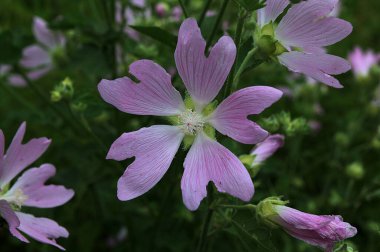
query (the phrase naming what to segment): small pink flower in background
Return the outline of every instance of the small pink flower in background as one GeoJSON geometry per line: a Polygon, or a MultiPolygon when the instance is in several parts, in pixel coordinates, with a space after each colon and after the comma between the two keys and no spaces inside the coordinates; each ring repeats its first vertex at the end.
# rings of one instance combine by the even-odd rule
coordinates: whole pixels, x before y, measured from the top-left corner
{"type": "Polygon", "coordinates": [[[172,11],[172,18],[173,20],[178,22],[179,21],[180,21],[183,14],[182,8],[179,6],[175,6],[172,11]]]}
{"type": "Polygon", "coordinates": [[[183,199],[188,209],[195,210],[199,207],[201,201],[207,194],[206,186],[211,180],[220,192],[224,192],[248,202],[254,194],[254,187],[248,171],[234,154],[216,141],[213,135],[215,130],[245,144],[254,144],[266,139],[268,133],[246,117],[252,114],[258,114],[282,97],[282,92],[271,87],[259,86],[250,87],[237,91],[224,100],[215,110],[210,109],[210,104],[216,97],[223,85],[230,71],[236,56],[236,47],[232,39],[227,36],[222,37],[210,51],[209,57],[205,56],[206,43],[195,20],[187,19],[181,24],[175,56],[177,69],[191,97],[191,102],[184,102],[180,94],[172,85],[170,75],[160,66],[149,60],[140,60],[130,65],[130,73],[141,81],[137,84],[127,77],[114,80],[101,80],[98,89],[103,99],[123,112],[140,115],[150,115],[171,117],[174,125],[157,125],[124,134],[113,143],[106,158],[120,161],[136,156],[135,161],[129,166],[118,182],[118,199],[123,200],[130,200],[147,192],[164,176],[183,140],[192,144],[184,163],[185,168],[181,183],[183,199]]]}
{"type": "Polygon", "coordinates": [[[356,235],[357,229],[346,222],[344,222],[341,216],[319,216],[306,213],[281,205],[274,205],[273,208],[274,213],[270,218],[273,222],[280,226],[290,235],[312,245],[322,248],[327,252],[332,252],[335,244],[341,241],[352,237],[356,235]]]}
{"type": "Polygon", "coordinates": [[[6,77],[8,83],[13,86],[16,87],[22,87],[26,86],[26,82],[22,77],[22,76],[18,74],[12,73],[12,67],[9,65],[0,65],[0,77],[6,77]]]}
{"type": "Polygon", "coordinates": [[[29,79],[34,80],[38,79],[47,74],[54,66],[54,56],[60,54],[66,43],[66,40],[62,33],[52,31],[48,28],[47,24],[43,19],[39,17],[35,17],[33,21],[33,32],[38,44],[31,45],[27,47],[23,50],[23,54],[22,58],[20,62],[21,66],[28,70],[27,75],[29,79]]]}
{"type": "Polygon", "coordinates": [[[128,229],[124,226],[122,227],[121,227],[117,234],[109,236],[106,240],[106,243],[109,248],[114,248],[121,244],[127,239],[128,233],[128,229]]]}
{"type": "Polygon", "coordinates": [[[145,1],[137,0],[136,1],[132,1],[132,4],[136,7],[138,7],[142,9],[147,8],[141,13],[141,9],[140,11],[138,11],[134,10],[129,7],[123,9],[123,7],[120,1],[116,1],[115,12],[115,20],[117,24],[124,25],[123,30],[125,34],[126,34],[132,39],[139,42],[140,38],[139,33],[130,27],[128,26],[136,24],[136,20],[140,17],[139,16],[140,13],[143,19],[148,19],[151,17],[151,13],[150,9],[145,7],[147,6],[146,5],[145,1]]]}
{"type": "Polygon", "coordinates": [[[287,0],[267,0],[266,7],[258,11],[258,24],[267,34],[270,29],[275,39],[278,43],[278,47],[284,48],[277,55],[279,62],[284,65],[290,70],[298,73],[302,73],[310,77],[327,85],[337,88],[343,88],[338,80],[331,76],[343,73],[350,70],[350,64],[344,59],[324,52],[324,47],[337,43],[349,35],[352,31],[352,25],[348,22],[330,15],[336,7],[338,0],[308,0],[292,5],[278,25],[272,25],[275,21],[287,7],[291,3],[287,0]]]}
{"type": "Polygon", "coordinates": [[[284,145],[284,136],[280,134],[274,134],[276,135],[271,135],[268,137],[262,142],[256,145],[256,147],[251,151],[251,155],[255,156],[254,162],[253,162],[252,166],[258,165],[265,161],[265,160],[271,156],[280,148],[284,145]]]}
{"type": "Polygon", "coordinates": [[[45,185],[46,181],[55,175],[56,170],[54,166],[50,164],[44,164],[37,168],[31,168],[24,172],[13,185],[10,186],[11,181],[44,153],[52,141],[46,138],[33,139],[25,144],[21,144],[25,133],[26,125],[24,122],[18,130],[5,155],[5,139],[2,131],[0,129],[0,215],[7,221],[11,234],[24,242],[29,242],[20,232],[20,231],[26,234],[32,238],[43,243],[49,244],[64,250],[61,246],[56,243],[55,239],[62,237],[67,238],[69,234],[66,229],[58,225],[55,221],[45,218],[37,218],[32,215],[21,212],[22,206],[42,208],[53,208],[64,204],[73,197],[74,191],[61,186],[51,185],[45,185]]]}
{"type": "Polygon", "coordinates": [[[159,17],[163,17],[166,16],[169,10],[169,6],[166,4],[161,2],[161,3],[156,4],[155,7],[155,12],[159,17]]]}
{"type": "Polygon", "coordinates": [[[380,54],[377,54],[372,51],[373,50],[363,51],[361,48],[357,47],[350,54],[348,58],[351,63],[352,67],[352,69],[356,77],[367,77],[369,74],[372,67],[379,63],[380,59],[380,54]]]}

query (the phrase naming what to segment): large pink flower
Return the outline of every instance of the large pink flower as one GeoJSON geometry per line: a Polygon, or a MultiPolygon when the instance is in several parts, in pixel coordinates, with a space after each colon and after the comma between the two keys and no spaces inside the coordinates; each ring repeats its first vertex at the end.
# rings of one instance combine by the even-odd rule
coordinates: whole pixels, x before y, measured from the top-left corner
{"type": "Polygon", "coordinates": [[[380,54],[377,54],[372,51],[373,50],[363,51],[361,48],[357,47],[350,53],[349,57],[349,61],[350,61],[352,65],[353,71],[356,77],[366,77],[369,75],[371,68],[380,62],[380,54]]]}
{"type": "Polygon", "coordinates": [[[335,243],[352,237],[356,235],[357,229],[346,222],[344,222],[341,216],[321,216],[305,213],[292,208],[280,205],[278,205],[273,207],[276,214],[275,214],[270,217],[273,222],[283,227],[285,231],[295,238],[302,240],[310,244],[323,248],[327,252],[332,252],[334,247],[335,243]]]}
{"type": "Polygon", "coordinates": [[[330,15],[337,6],[338,0],[308,0],[292,5],[285,15],[278,24],[274,23],[290,3],[289,0],[266,0],[266,7],[258,11],[258,24],[264,34],[271,34],[278,43],[277,48],[282,47],[282,51],[278,52],[278,60],[292,71],[304,74],[327,85],[337,88],[343,87],[338,80],[331,76],[347,72],[351,68],[349,63],[345,59],[325,53],[324,47],[337,43],[349,35],[352,31],[352,25],[348,22],[330,15]]]}
{"type": "Polygon", "coordinates": [[[45,181],[54,176],[56,171],[54,166],[50,164],[44,164],[37,168],[32,168],[24,172],[13,185],[10,186],[11,181],[27,167],[37,160],[47,149],[51,141],[46,138],[33,139],[25,144],[21,144],[25,133],[26,125],[24,122],[17,132],[6,153],[4,154],[5,139],[2,131],[0,129],[0,214],[7,222],[11,233],[23,242],[29,242],[20,232],[20,231],[43,243],[50,244],[64,250],[55,240],[60,237],[68,237],[69,234],[66,229],[58,225],[55,221],[45,218],[37,218],[32,215],[21,212],[22,206],[44,208],[50,208],[63,205],[73,197],[74,191],[61,186],[51,185],[45,185],[45,181]]]}
{"type": "Polygon", "coordinates": [[[24,49],[23,52],[22,58],[20,62],[21,66],[22,66],[28,70],[27,76],[32,80],[38,79],[47,74],[54,66],[53,62],[55,55],[59,55],[66,44],[66,40],[62,33],[54,32],[49,29],[47,23],[43,19],[39,17],[35,17],[33,21],[33,32],[36,39],[38,43],[29,46],[24,49]]]}
{"type": "Polygon", "coordinates": [[[211,111],[209,105],[216,97],[223,85],[235,60],[236,48],[232,39],[227,36],[222,37],[210,51],[209,56],[205,57],[205,49],[206,45],[195,19],[186,19],[180,28],[178,42],[175,54],[175,59],[178,71],[191,97],[191,101],[184,102],[179,92],[172,86],[170,75],[160,66],[149,60],[141,60],[133,63],[130,67],[130,73],[138,79],[139,84],[126,77],[110,81],[102,80],[98,87],[100,94],[105,101],[113,105],[123,112],[140,115],[168,116],[175,122],[173,126],[157,125],[147,128],[143,128],[135,132],[125,133],[114,142],[108,154],[107,159],[122,160],[136,156],[135,161],[128,167],[118,183],[118,199],[123,200],[129,200],[138,197],[152,188],[164,175],[168,169],[183,139],[192,144],[184,163],[185,169],[181,184],[183,199],[186,206],[191,210],[196,210],[207,193],[206,186],[211,180],[220,192],[225,192],[246,201],[250,200],[254,192],[254,187],[249,174],[238,158],[225,147],[218,143],[213,136],[214,128],[223,134],[245,144],[255,144],[265,139],[268,133],[253,122],[247,119],[248,115],[261,113],[264,109],[270,106],[281,97],[282,92],[271,87],[257,86],[246,88],[236,92],[223,101],[215,110],[211,111]]]}

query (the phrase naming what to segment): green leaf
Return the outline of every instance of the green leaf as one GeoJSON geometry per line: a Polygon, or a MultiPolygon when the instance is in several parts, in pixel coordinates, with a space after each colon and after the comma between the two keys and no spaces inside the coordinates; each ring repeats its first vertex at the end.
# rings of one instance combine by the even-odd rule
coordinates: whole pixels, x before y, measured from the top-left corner
{"type": "Polygon", "coordinates": [[[176,46],[177,40],[177,36],[174,35],[158,27],[152,26],[130,26],[131,28],[158,41],[165,45],[170,46],[168,47],[175,48],[176,46]]]}
{"type": "Polygon", "coordinates": [[[245,9],[250,12],[257,10],[261,8],[265,7],[265,0],[233,0],[245,9]]]}

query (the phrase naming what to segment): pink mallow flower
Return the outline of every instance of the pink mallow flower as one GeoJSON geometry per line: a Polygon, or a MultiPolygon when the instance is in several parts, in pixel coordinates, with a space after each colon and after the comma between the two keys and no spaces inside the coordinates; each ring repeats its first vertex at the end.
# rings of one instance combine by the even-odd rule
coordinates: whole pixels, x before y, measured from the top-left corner
{"type": "Polygon", "coordinates": [[[353,71],[356,77],[367,77],[369,74],[372,67],[379,63],[380,59],[380,54],[376,54],[371,50],[364,52],[361,48],[357,47],[350,53],[349,58],[350,63],[351,61],[353,71]]]}
{"type": "Polygon", "coordinates": [[[348,61],[339,57],[325,53],[324,47],[337,43],[349,35],[352,31],[352,25],[348,22],[331,15],[337,5],[338,0],[308,0],[292,5],[278,24],[274,22],[291,3],[287,0],[266,0],[266,7],[258,11],[258,24],[261,29],[258,34],[268,40],[268,36],[273,38],[276,44],[276,49],[275,54],[280,63],[287,67],[291,71],[304,74],[327,85],[337,88],[343,88],[338,80],[331,76],[343,73],[349,71],[351,67],[348,61]]]}
{"type": "Polygon", "coordinates": [[[59,32],[54,32],[49,29],[47,23],[43,19],[39,17],[35,17],[33,21],[33,32],[38,44],[34,44],[27,47],[23,50],[22,58],[20,62],[21,66],[28,70],[27,75],[29,79],[34,80],[38,79],[45,75],[53,69],[55,59],[63,56],[63,50],[65,46],[66,42],[64,35],[59,32]]]}
{"type": "Polygon", "coordinates": [[[64,250],[64,248],[57,244],[55,239],[62,237],[68,238],[69,234],[66,229],[58,225],[55,221],[45,218],[38,218],[32,215],[21,212],[22,207],[53,208],[64,204],[73,197],[74,191],[61,186],[51,185],[45,185],[45,182],[50,178],[55,175],[56,171],[55,167],[50,164],[44,164],[37,168],[32,168],[24,172],[12,186],[11,181],[27,167],[38,159],[46,150],[52,141],[46,138],[33,139],[25,144],[21,144],[25,133],[26,125],[24,122],[18,130],[9,147],[4,155],[5,145],[5,139],[2,131],[0,129],[0,214],[8,224],[11,234],[24,242],[29,242],[21,232],[25,233],[32,238],[43,243],[49,244],[64,250]]]}
{"type": "Polygon", "coordinates": [[[284,145],[284,136],[280,134],[276,134],[268,137],[262,142],[256,145],[256,147],[251,151],[251,155],[254,155],[254,160],[252,166],[255,166],[260,164],[275,153],[276,151],[284,145]]]}
{"type": "Polygon", "coordinates": [[[274,214],[269,217],[271,221],[280,226],[290,235],[307,243],[322,248],[327,252],[332,252],[335,244],[336,243],[352,237],[356,235],[357,229],[346,222],[344,222],[341,216],[337,216],[325,215],[321,216],[305,213],[289,207],[281,205],[275,205],[273,208],[274,214]]]}
{"type": "Polygon", "coordinates": [[[138,79],[139,84],[127,77],[114,80],[101,80],[98,89],[103,99],[120,110],[129,114],[164,116],[170,118],[174,125],[156,125],[133,132],[125,133],[112,144],[107,158],[119,161],[129,158],[136,157],[135,161],[130,165],[118,182],[118,198],[123,201],[135,198],[147,192],[165,175],[183,139],[186,146],[191,146],[184,163],[184,172],[181,183],[183,200],[188,209],[195,210],[199,207],[201,201],[207,194],[206,186],[212,180],[219,192],[224,192],[248,202],[254,194],[254,187],[248,171],[234,154],[216,141],[214,136],[215,130],[245,144],[255,144],[265,139],[269,134],[246,116],[260,113],[281,98],[282,92],[271,87],[257,86],[242,89],[229,96],[214,111],[212,102],[220,91],[230,71],[236,56],[236,47],[231,37],[223,36],[211,50],[208,57],[205,56],[206,43],[195,20],[187,19],[182,23],[179,33],[177,47],[175,53],[175,60],[178,71],[191,97],[184,102],[180,94],[172,85],[170,75],[160,66],[149,60],[139,60],[130,65],[130,73],[138,79]]]}

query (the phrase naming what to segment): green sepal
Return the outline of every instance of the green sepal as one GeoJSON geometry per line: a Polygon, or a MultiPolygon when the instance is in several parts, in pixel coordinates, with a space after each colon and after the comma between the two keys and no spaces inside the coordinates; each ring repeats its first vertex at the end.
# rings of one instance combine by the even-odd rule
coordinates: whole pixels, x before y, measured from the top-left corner
{"type": "Polygon", "coordinates": [[[177,116],[171,116],[165,117],[169,122],[170,124],[175,125],[175,126],[180,125],[180,120],[179,116],[175,115],[177,116]]]}
{"type": "Polygon", "coordinates": [[[188,109],[194,111],[195,111],[196,107],[194,102],[191,98],[191,97],[187,92],[185,96],[184,102],[186,109],[188,109]]]}
{"type": "Polygon", "coordinates": [[[274,222],[271,220],[279,214],[275,208],[275,206],[283,206],[289,203],[289,201],[286,201],[282,200],[282,197],[274,196],[265,199],[260,202],[257,206],[256,217],[267,225],[272,228],[276,228],[279,226],[274,222]]]}
{"type": "Polygon", "coordinates": [[[183,148],[185,151],[189,149],[193,143],[195,139],[196,136],[194,135],[185,135],[183,139],[183,148]]]}
{"type": "Polygon", "coordinates": [[[214,140],[216,140],[216,135],[215,130],[211,125],[207,124],[206,124],[203,129],[203,132],[209,137],[214,140]]]}
{"type": "Polygon", "coordinates": [[[216,108],[218,104],[218,102],[219,101],[215,100],[214,101],[210,103],[203,109],[202,114],[205,118],[206,117],[212,114],[216,108]]]}

